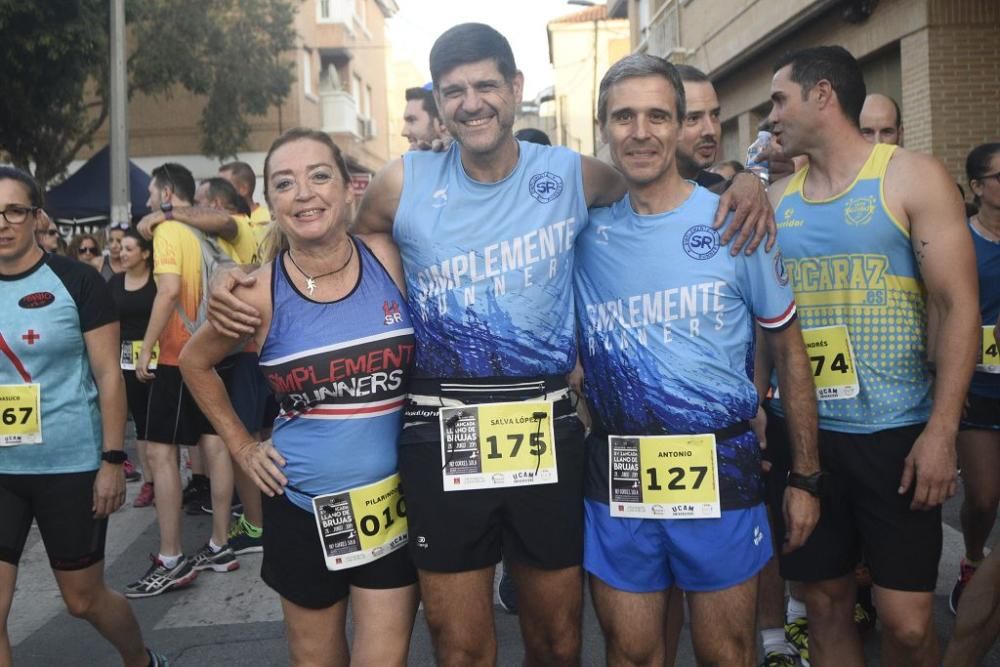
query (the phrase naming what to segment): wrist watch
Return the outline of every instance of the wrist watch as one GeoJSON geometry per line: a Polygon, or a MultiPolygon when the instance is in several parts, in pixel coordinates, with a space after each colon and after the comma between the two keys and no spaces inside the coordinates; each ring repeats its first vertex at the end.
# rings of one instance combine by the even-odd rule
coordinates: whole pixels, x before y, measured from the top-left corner
{"type": "Polygon", "coordinates": [[[826,472],[820,471],[809,475],[805,475],[794,472],[789,472],[787,478],[787,485],[796,488],[803,490],[815,497],[819,498],[823,496],[826,488],[826,472]]]}
{"type": "Polygon", "coordinates": [[[127,460],[127,456],[125,452],[121,450],[111,450],[102,452],[101,457],[102,461],[117,465],[121,465],[127,460]]]}
{"type": "Polygon", "coordinates": [[[173,206],[171,202],[167,202],[160,205],[160,209],[164,216],[165,220],[173,220],[173,206]]]}

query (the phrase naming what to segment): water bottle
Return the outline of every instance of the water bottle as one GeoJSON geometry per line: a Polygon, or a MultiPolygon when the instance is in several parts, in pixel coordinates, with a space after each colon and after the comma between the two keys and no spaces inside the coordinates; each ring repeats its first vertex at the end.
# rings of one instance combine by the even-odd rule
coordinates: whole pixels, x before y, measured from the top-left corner
{"type": "Polygon", "coordinates": [[[767,161],[758,162],[757,158],[760,153],[769,146],[772,136],[770,132],[763,130],[758,132],[757,139],[748,147],[746,162],[746,169],[761,178],[766,186],[769,182],[769,166],[767,161]]]}

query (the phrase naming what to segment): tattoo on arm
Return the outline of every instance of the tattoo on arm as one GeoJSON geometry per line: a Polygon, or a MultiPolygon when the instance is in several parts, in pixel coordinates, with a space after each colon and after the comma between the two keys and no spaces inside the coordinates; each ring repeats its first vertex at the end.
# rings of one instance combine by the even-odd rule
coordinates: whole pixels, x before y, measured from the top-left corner
{"type": "Polygon", "coordinates": [[[914,253],[919,267],[922,268],[927,255],[929,242],[921,239],[917,239],[919,246],[914,247],[914,253]]]}

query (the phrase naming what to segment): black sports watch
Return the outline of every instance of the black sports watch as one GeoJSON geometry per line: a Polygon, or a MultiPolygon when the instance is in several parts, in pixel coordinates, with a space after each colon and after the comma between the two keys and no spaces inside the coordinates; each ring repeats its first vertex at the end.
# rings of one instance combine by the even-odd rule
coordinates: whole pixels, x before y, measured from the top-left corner
{"type": "Polygon", "coordinates": [[[787,476],[787,485],[796,488],[803,490],[815,497],[819,498],[824,495],[826,486],[826,472],[820,471],[809,475],[805,475],[794,472],[789,472],[787,476]]]}
{"type": "Polygon", "coordinates": [[[102,451],[101,458],[102,461],[117,465],[121,465],[127,460],[127,456],[125,452],[120,450],[102,451]]]}
{"type": "Polygon", "coordinates": [[[174,208],[172,202],[164,202],[166,203],[161,203],[160,208],[161,212],[163,213],[166,220],[173,220],[173,210],[174,208]]]}

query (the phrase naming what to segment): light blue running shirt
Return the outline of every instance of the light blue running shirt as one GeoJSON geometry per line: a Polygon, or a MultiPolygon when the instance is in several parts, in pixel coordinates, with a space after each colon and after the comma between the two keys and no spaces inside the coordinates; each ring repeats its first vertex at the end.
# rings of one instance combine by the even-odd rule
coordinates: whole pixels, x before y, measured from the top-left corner
{"type": "MultiPolygon", "coordinates": [[[[610,207],[591,210],[591,224],[577,240],[577,260],[574,284],[587,398],[605,432],[619,435],[712,433],[755,416],[759,400],[753,382],[754,321],[768,329],[781,329],[794,320],[796,309],[779,250],[732,257],[711,227],[719,197],[696,185],[691,194],[677,209],[657,215],[638,215],[627,196],[610,207]]],[[[759,447],[751,431],[718,445],[722,509],[746,507],[759,503],[759,447]]]]}
{"type": "Polygon", "coordinates": [[[571,286],[574,242],[588,221],[580,155],[567,149],[519,142],[520,155],[515,169],[497,183],[479,183],[466,175],[457,143],[443,153],[409,151],[404,157],[404,184],[394,224],[394,237],[400,249],[406,275],[409,305],[417,342],[416,371],[418,377],[522,377],[565,374],[573,368],[576,353],[571,286]]]}

